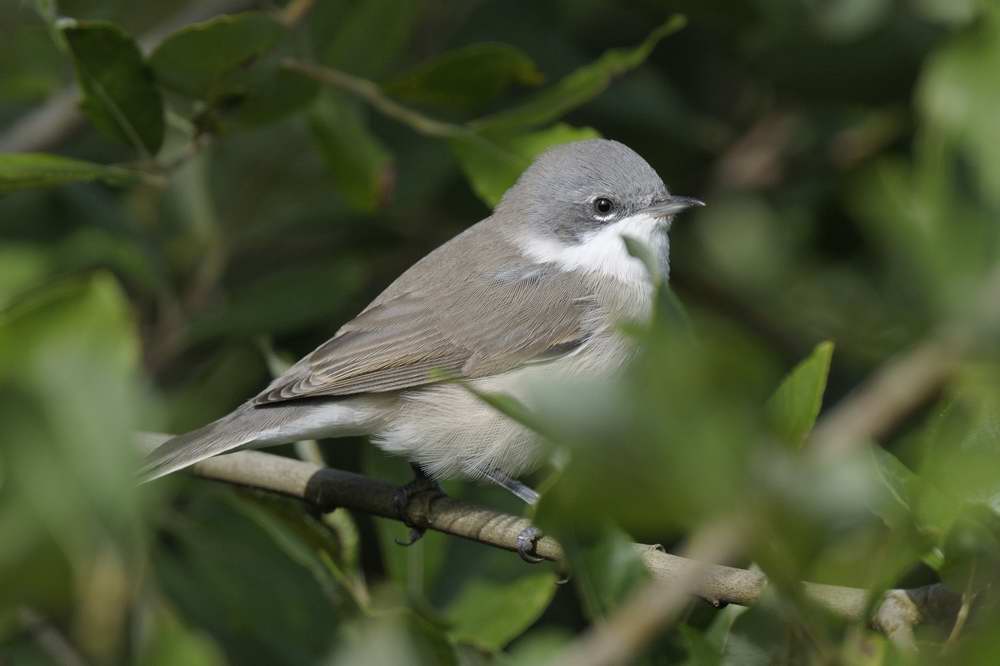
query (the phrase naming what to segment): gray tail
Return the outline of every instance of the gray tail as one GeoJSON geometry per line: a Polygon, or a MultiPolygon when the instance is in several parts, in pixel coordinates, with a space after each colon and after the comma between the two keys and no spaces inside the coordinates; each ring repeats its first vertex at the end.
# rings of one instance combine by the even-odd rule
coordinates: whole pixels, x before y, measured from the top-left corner
{"type": "Polygon", "coordinates": [[[238,450],[253,445],[258,435],[261,424],[253,416],[253,409],[243,406],[226,416],[195,430],[168,439],[147,455],[139,472],[140,482],[144,483],[180,470],[217,455],[238,450]]]}

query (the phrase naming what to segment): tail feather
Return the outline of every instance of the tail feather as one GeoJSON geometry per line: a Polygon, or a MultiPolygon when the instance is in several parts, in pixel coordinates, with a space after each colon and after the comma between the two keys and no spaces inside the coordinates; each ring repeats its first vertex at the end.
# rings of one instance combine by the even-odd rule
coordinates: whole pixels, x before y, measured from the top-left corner
{"type": "Polygon", "coordinates": [[[251,444],[255,438],[255,432],[245,427],[233,427],[236,412],[193,431],[170,438],[147,455],[139,472],[140,481],[145,483],[190,466],[214,456],[244,448],[251,444]]]}
{"type": "Polygon", "coordinates": [[[384,415],[393,408],[395,399],[390,396],[375,396],[332,401],[287,404],[259,407],[247,402],[228,415],[196,430],[167,439],[148,455],[140,471],[141,482],[146,482],[185,468],[214,456],[243,449],[262,447],[309,439],[369,434],[381,423],[384,415]]]}

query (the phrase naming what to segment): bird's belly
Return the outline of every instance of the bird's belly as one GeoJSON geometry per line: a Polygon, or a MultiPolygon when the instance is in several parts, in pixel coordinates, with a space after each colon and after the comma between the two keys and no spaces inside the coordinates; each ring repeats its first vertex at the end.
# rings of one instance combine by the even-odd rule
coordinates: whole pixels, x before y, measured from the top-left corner
{"type": "MultiPolygon", "coordinates": [[[[373,438],[373,442],[383,450],[405,456],[436,478],[466,477],[480,478],[495,470],[513,478],[538,466],[544,453],[537,435],[484,403],[463,386],[456,384],[435,384],[405,391],[400,394],[400,407],[373,438]]],[[[632,347],[616,333],[606,332],[594,336],[588,343],[575,352],[550,362],[527,366],[499,375],[477,379],[470,382],[478,391],[510,395],[531,408],[537,406],[539,397],[561,378],[572,377],[596,378],[614,373],[622,368],[632,354],[632,347]]]]}

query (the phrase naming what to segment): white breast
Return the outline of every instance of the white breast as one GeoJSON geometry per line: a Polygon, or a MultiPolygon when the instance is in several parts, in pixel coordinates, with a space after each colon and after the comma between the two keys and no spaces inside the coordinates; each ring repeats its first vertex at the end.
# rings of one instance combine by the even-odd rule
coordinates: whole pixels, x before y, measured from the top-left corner
{"type": "Polygon", "coordinates": [[[637,240],[651,249],[659,261],[665,279],[669,270],[669,242],[665,220],[638,213],[616,223],[599,229],[584,237],[583,242],[578,244],[566,244],[557,239],[539,236],[532,237],[521,243],[521,250],[535,261],[555,263],[565,269],[599,273],[629,283],[649,284],[651,278],[642,262],[628,253],[622,236],[628,236],[637,240]]]}

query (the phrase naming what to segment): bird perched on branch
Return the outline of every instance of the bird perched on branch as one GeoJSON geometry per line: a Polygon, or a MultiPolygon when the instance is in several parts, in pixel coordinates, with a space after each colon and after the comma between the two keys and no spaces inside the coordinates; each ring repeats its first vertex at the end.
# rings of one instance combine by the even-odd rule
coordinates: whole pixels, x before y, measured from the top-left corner
{"type": "Polygon", "coordinates": [[[149,455],[141,474],[148,481],[222,453],[303,440],[368,434],[378,447],[409,458],[419,478],[400,496],[400,506],[435,479],[457,477],[490,480],[532,504],[538,495],[516,478],[541,462],[538,436],[481,401],[463,384],[482,392],[505,393],[526,401],[525,388],[537,375],[598,377],[620,370],[634,351],[617,324],[645,318],[652,308],[653,286],[645,264],[628,252],[623,235],[645,244],[665,276],[668,268],[668,231],[674,215],[703,202],[670,194],[658,175],[643,158],[620,142],[598,139],[560,145],[542,154],[504,195],[492,214],[430,253],[397,278],[365,309],[327,341],[271,382],[262,392],[217,421],[169,440],[149,455]]]}

